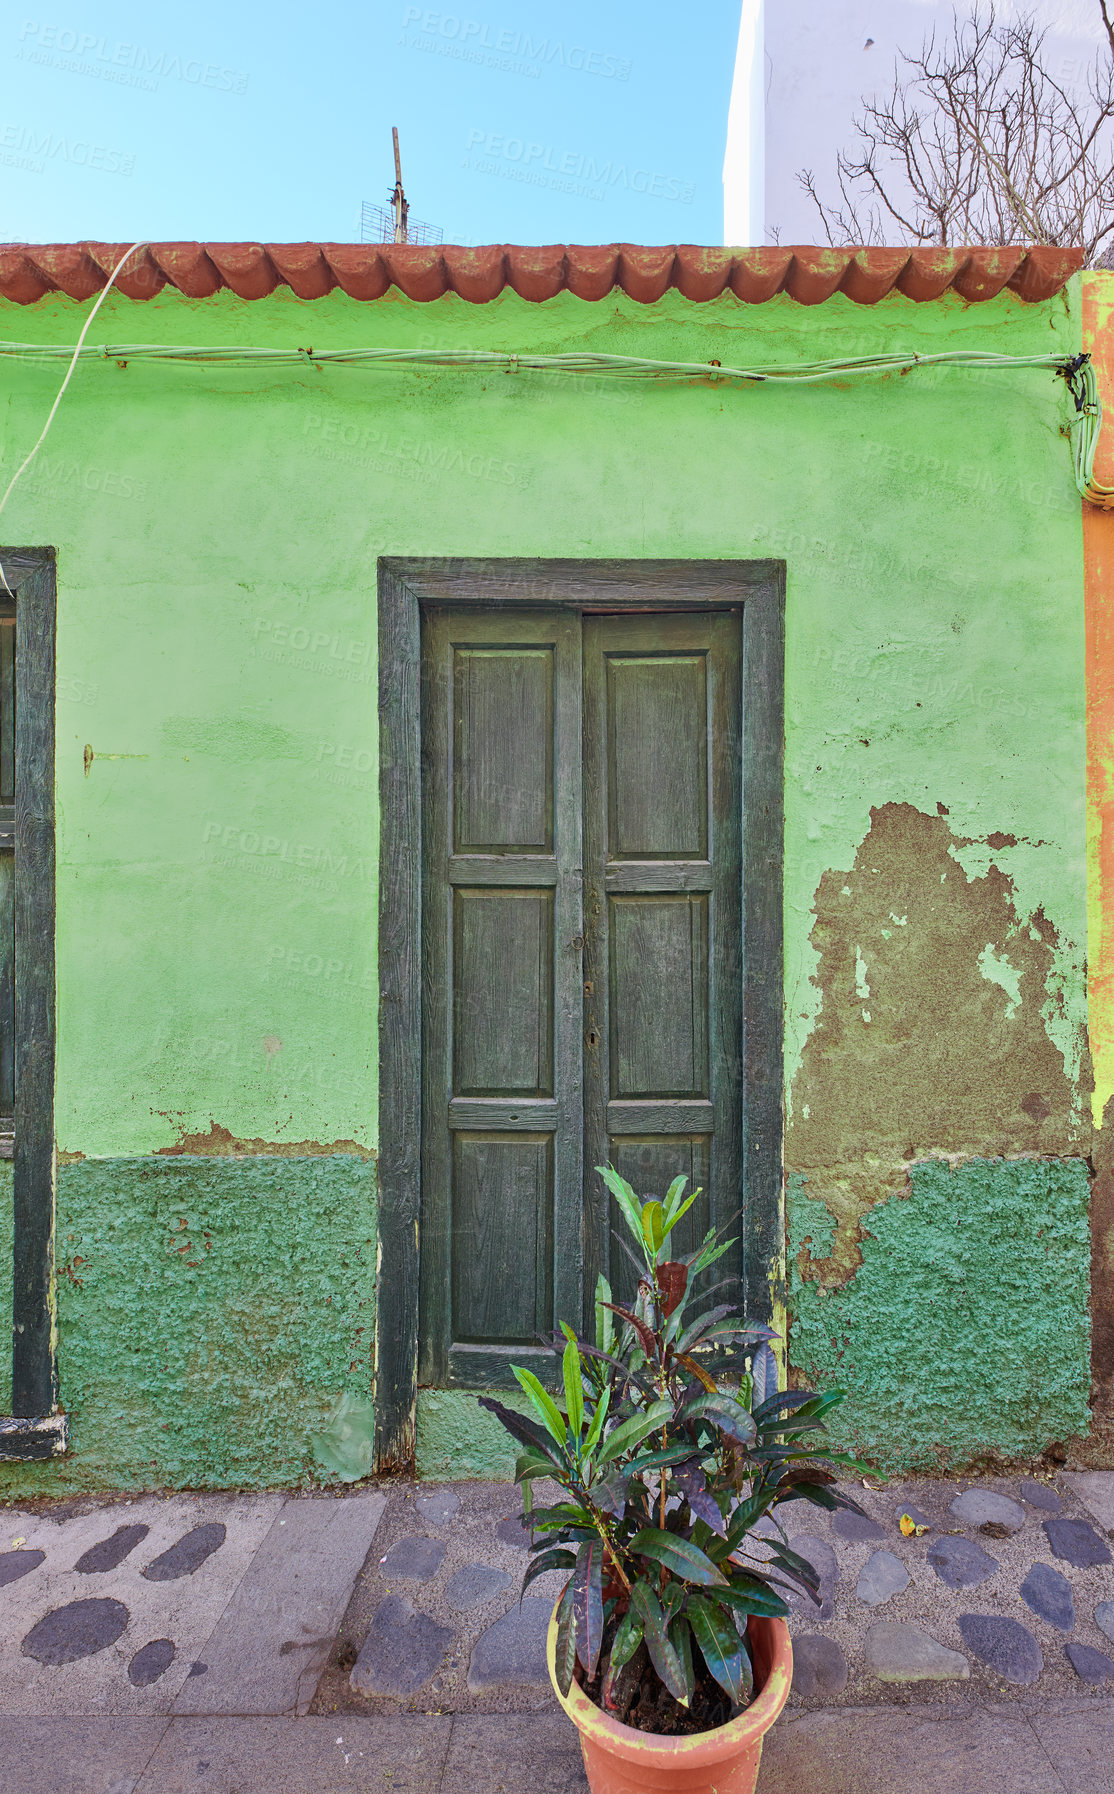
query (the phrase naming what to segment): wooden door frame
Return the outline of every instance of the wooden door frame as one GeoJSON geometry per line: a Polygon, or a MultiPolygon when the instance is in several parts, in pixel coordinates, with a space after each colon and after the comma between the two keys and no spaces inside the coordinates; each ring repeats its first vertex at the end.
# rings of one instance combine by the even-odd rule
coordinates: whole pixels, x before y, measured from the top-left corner
{"type": "Polygon", "coordinates": [[[742,903],[743,907],[743,1178],[752,1208],[744,1245],[743,1298],[755,1320],[769,1317],[781,1256],[783,964],[784,561],[383,558],[378,563],[380,783],[378,1280],[374,1364],[377,1470],[411,1470],[414,1462],[419,1320],[422,982],[421,616],[423,607],[570,608],[590,612],[742,609],[743,771],[742,903]]]}
{"type": "Polygon", "coordinates": [[[0,1417],[0,1461],[49,1458],[63,1453],[67,1442],[66,1416],[58,1411],[54,1279],[55,1189],[55,678],[56,568],[53,548],[0,547],[0,560],[16,615],[15,855],[15,1030],[16,1090],[14,1128],[12,1415],[0,1417]]]}

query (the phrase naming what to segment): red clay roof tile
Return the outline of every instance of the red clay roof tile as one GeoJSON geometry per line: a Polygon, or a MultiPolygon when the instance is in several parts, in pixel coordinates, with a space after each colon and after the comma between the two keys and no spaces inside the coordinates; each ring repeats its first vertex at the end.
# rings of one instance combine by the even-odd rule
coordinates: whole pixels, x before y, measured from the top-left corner
{"type": "MultiPolygon", "coordinates": [[[[1084,263],[1081,249],[1041,247],[925,249],[787,247],[744,249],[681,245],[495,245],[478,248],[384,244],[229,244],[167,243],[147,245],[117,282],[125,296],[143,300],[169,286],[194,299],[226,288],[246,300],[265,297],[282,284],[307,301],[337,288],[359,300],[380,298],[392,285],[412,300],[430,301],[451,290],[472,303],[490,302],[508,287],[531,302],[544,301],[566,290],[585,300],[601,300],[617,287],[640,303],[652,303],[672,288],[694,302],[709,302],[728,290],[747,303],[761,303],[782,292],[804,305],[820,304],[838,290],[857,304],[873,304],[894,289],[914,301],[932,300],[951,288],[970,303],[990,299],[1006,288],[1028,303],[1050,298],[1084,263]]],[[[128,245],[86,244],[0,246],[0,297],[25,305],[55,291],[83,301],[99,291],[128,245]]]]}

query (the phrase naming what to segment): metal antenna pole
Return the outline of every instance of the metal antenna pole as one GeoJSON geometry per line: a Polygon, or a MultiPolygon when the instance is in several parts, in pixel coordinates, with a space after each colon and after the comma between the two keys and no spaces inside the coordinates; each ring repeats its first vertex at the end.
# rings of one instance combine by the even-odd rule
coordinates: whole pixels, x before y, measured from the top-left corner
{"type": "Polygon", "coordinates": [[[407,223],[409,206],[404,194],[402,183],[399,138],[397,126],[392,128],[396,181],[391,200],[395,216],[394,242],[405,243],[408,239],[407,223]]]}

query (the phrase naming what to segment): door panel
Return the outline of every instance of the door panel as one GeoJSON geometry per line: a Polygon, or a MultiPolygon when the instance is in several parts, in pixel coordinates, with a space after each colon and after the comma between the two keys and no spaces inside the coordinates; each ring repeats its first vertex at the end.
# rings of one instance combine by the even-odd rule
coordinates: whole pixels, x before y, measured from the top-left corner
{"type": "Polygon", "coordinates": [[[553,1095],[553,891],[548,889],[506,890],[484,887],[454,890],[454,1096],[553,1095]]]}
{"type": "Polygon", "coordinates": [[[610,1094],[613,1099],[695,1098],[708,1096],[708,898],[704,895],[656,895],[611,897],[608,902],[610,1046],[610,1094]]]}
{"type": "MultiPolygon", "coordinates": [[[[737,1235],[742,1186],[741,1113],[740,614],[733,611],[582,616],[579,611],[431,609],[423,621],[423,1095],[420,1381],[465,1387],[509,1385],[514,1361],[552,1380],[557,1363],[535,1343],[561,1320],[588,1319],[599,1270],[629,1298],[635,1273],[610,1236],[620,1220],[594,1167],[612,1161],[641,1194],[660,1193],[680,1173],[704,1192],[675,1235],[678,1251],[693,1249],[712,1223],[737,1235]]],[[[739,1275],[741,1247],[714,1274],[739,1275]]]]}
{"type": "Polygon", "coordinates": [[[554,801],[553,774],[554,648],[550,646],[461,645],[454,649],[454,842],[457,853],[552,853],[554,801]]]}
{"type": "Polygon", "coordinates": [[[708,756],[705,654],[684,655],[607,655],[608,857],[612,862],[625,858],[656,859],[707,859],[707,774],[708,756]]]}
{"type": "Polygon", "coordinates": [[[580,978],[581,892],[580,626],[575,614],[433,612],[423,620],[423,1106],[419,1375],[422,1382],[467,1386],[508,1383],[510,1361],[537,1355],[536,1338],[579,1307],[582,1135],[580,978]]]}
{"type": "Polygon", "coordinates": [[[539,1330],[552,1326],[553,1168],[553,1133],[470,1133],[458,1130],[453,1136],[451,1336],[454,1342],[488,1346],[534,1346],[539,1330]]]}
{"type": "MultiPolygon", "coordinates": [[[[593,1168],[610,1160],[641,1194],[661,1194],[675,1175],[685,1174],[705,1189],[679,1237],[690,1246],[713,1224],[737,1240],[741,1230],[741,815],[740,614],[596,616],[584,621],[585,792],[585,1322],[599,1271],[630,1295],[633,1271],[612,1238],[619,1219],[593,1168]]],[[[741,1274],[742,1248],[738,1243],[716,1269],[719,1276],[741,1274]]]]}

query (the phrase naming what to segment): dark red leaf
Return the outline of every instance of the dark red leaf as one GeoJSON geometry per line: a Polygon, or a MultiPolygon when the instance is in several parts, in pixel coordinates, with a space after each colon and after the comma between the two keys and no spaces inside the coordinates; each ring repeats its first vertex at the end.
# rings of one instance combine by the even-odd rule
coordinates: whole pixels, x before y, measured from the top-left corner
{"type": "Polygon", "coordinates": [[[645,1355],[649,1359],[654,1359],[657,1355],[653,1332],[649,1327],[629,1310],[611,1303],[601,1303],[602,1306],[609,1309],[634,1327],[645,1355]]]}
{"type": "Polygon", "coordinates": [[[677,1308],[685,1295],[688,1279],[688,1270],[686,1266],[676,1261],[669,1261],[658,1267],[658,1279],[663,1298],[663,1313],[667,1319],[677,1308]]]}

